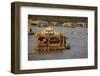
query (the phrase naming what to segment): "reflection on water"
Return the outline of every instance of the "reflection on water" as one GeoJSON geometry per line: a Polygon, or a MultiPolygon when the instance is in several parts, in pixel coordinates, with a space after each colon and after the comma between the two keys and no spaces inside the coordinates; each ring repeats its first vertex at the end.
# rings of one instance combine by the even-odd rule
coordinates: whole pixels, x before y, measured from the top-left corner
{"type": "MultiPolygon", "coordinates": [[[[53,26],[54,29],[63,33],[64,35],[65,36],[69,38],[65,40],[69,43],[70,43],[71,49],[61,50],[57,51],[59,50],[51,51],[53,52],[39,53],[34,49],[36,42],[36,41],[32,35],[28,36],[28,60],[43,60],[58,59],[72,59],[83,58],[87,58],[88,56],[88,46],[87,48],[88,43],[87,36],[88,38],[87,31],[88,33],[87,28],[74,28],[60,27],[53,26]]],[[[32,30],[36,31],[34,32],[42,30],[42,29],[46,27],[40,27],[42,28],[37,27],[33,27],[32,30]]]]}

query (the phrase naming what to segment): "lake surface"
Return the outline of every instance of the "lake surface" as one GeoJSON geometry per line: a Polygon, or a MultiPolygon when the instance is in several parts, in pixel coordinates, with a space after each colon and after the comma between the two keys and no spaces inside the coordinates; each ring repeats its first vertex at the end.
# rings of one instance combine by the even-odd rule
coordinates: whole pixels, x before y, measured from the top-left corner
{"type": "MultiPolygon", "coordinates": [[[[77,28],[59,27],[61,26],[53,26],[51,27],[58,31],[62,32],[64,35],[65,36],[69,38],[65,40],[70,44],[71,48],[72,49],[67,49],[60,52],[50,52],[45,54],[41,54],[35,51],[37,50],[34,49],[36,42],[36,40],[35,40],[33,35],[29,35],[28,38],[28,60],[45,60],[60,59],[74,59],[87,58],[88,56],[88,28],[77,27],[77,28]]],[[[35,32],[40,31],[45,28],[47,27],[39,27],[35,26],[31,29],[35,32]]]]}

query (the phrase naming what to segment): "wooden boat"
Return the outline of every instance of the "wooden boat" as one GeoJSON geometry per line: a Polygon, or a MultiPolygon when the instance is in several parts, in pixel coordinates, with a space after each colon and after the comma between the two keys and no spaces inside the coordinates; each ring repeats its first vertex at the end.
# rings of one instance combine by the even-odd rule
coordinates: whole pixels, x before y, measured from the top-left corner
{"type": "Polygon", "coordinates": [[[61,32],[56,31],[52,28],[50,27],[48,27],[42,30],[43,31],[37,32],[35,33],[36,45],[36,50],[38,50],[40,52],[47,52],[50,51],[48,52],[53,51],[61,51],[65,49],[70,49],[70,45],[68,44],[67,43],[65,37],[61,32]],[[66,45],[67,44],[67,47],[66,45]]]}

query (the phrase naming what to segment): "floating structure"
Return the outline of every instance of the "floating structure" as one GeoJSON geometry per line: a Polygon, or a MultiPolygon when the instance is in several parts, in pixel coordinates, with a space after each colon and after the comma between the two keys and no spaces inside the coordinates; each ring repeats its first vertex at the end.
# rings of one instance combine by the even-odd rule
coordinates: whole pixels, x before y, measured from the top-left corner
{"type": "Polygon", "coordinates": [[[48,27],[39,32],[36,32],[34,36],[35,36],[36,42],[36,50],[40,51],[38,52],[43,52],[43,51],[47,52],[48,51],[53,51],[51,50],[55,51],[67,49],[70,49],[70,45],[68,45],[66,41],[65,36],[60,32],[56,31],[52,28],[50,27],[48,27]],[[65,45],[67,44],[67,46],[65,45]]]}

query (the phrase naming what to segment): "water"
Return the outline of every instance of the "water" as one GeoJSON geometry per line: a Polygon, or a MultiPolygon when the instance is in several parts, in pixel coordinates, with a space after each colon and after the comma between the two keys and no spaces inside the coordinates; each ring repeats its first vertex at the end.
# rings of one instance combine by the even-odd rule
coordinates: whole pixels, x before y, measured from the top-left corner
{"type": "MultiPolygon", "coordinates": [[[[86,28],[76,27],[78,28],[70,28],[57,26],[53,26],[51,27],[58,31],[62,32],[64,35],[65,36],[69,38],[66,40],[70,45],[71,47],[71,49],[67,50],[69,49],[64,50],[60,52],[50,52],[45,54],[41,54],[37,53],[35,49],[34,49],[36,42],[36,41],[32,35],[28,36],[28,60],[44,60],[59,59],[74,59],[87,58],[88,56],[88,42],[87,38],[88,36],[87,32],[88,34],[88,29],[86,28]]],[[[37,27],[35,26],[31,29],[36,32],[36,31],[40,31],[45,28],[47,27],[37,27]]]]}

